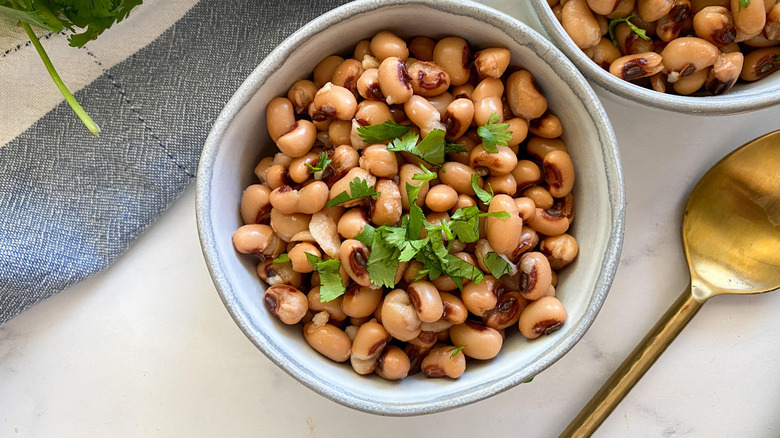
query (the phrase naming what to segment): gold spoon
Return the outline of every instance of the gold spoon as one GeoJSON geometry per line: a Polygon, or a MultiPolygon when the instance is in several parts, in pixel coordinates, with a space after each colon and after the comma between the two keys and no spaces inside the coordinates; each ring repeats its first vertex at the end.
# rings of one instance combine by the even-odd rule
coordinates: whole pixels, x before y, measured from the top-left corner
{"type": "Polygon", "coordinates": [[[601,424],[682,330],[707,300],[715,295],[763,293],[780,288],[780,131],[776,131],[745,144],[724,158],[705,174],[690,194],[684,213],[682,230],[683,244],[691,275],[691,282],[689,286],[564,431],[559,437],[590,437],[601,424]]]}

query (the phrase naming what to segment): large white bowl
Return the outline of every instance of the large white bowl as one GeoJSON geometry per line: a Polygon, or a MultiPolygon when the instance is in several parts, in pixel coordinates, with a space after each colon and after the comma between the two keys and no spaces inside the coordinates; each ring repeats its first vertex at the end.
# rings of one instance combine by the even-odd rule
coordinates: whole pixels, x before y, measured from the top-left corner
{"type": "Polygon", "coordinates": [[[624,195],[616,139],[602,107],[583,77],[555,47],[525,25],[497,11],[467,1],[377,0],[350,3],[319,17],[289,37],[260,64],[235,93],[215,123],[203,150],[197,180],[197,220],[204,256],[222,300],[239,327],[253,343],[275,363],[306,386],[335,401],[359,410],[386,415],[413,415],[440,411],[480,400],[528,380],[564,355],[583,335],[596,316],[608,292],[618,263],[622,240],[624,216],[624,195]],[[502,46],[511,49],[514,66],[522,66],[534,74],[551,107],[564,123],[565,139],[577,169],[575,234],[580,244],[580,257],[561,277],[557,293],[568,311],[569,319],[559,331],[529,343],[516,333],[507,339],[499,356],[488,362],[471,364],[459,380],[431,379],[419,375],[394,383],[374,376],[360,377],[347,365],[333,363],[310,348],[303,339],[300,326],[285,326],[266,310],[261,299],[264,289],[255,272],[257,261],[234,251],[230,235],[242,224],[238,206],[243,189],[256,181],[252,170],[259,159],[276,151],[264,125],[266,104],[273,97],[283,95],[295,80],[308,76],[320,59],[334,53],[350,53],[357,42],[387,28],[405,37],[421,34],[437,37],[459,34],[478,47],[502,46]]]}
{"type": "Polygon", "coordinates": [[[553,13],[546,0],[525,0],[520,4],[527,22],[549,38],[577,67],[593,85],[617,96],[630,105],[649,107],[689,114],[712,115],[726,115],[752,111],[780,104],[780,74],[775,73],[768,77],[752,83],[738,83],[726,94],[715,96],[684,96],[658,92],[621,80],[599,66],[586,56],[573,42],[553,13]]]}

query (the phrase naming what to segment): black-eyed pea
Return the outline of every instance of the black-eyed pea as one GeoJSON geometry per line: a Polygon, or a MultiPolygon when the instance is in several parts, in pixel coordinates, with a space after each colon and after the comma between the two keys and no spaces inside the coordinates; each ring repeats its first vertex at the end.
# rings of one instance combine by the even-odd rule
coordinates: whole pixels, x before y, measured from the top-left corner
{"type": "Polygon", "coordinates": [[[506,85],[506,97],[512,113],[527,120],[531,120],[539,117],[547,111],[547,100],[537,88],[532,74],[525,70],[520,70],[513,73],[507,78],[506,85]]]}
{"type": "Polygon", "coordinates": [[[464,208],[472,206],[476,206],[477,204],[474,198],[468,195],[462,194],[458,194],[456,203],[451,210],[452,215],[455,211],[461,208],[464,208]]]}
{"type": "Polygon", "coordinates": [[[426,97],[436,96],[445,92],[450,87],[450,76],[440,66],[432,62],[422,61],[419,60],[408,66],[408,72],[411,79],[411,84],[415,94],[426,97]]]}
{"type": "Polygon", "coordinates": [[[488,311],[495,307],[499,296],[503,291],[503,286],[501,282],[491,275],[486,275],[482,281],[478,284],[471,282],[465,284],[460,298],[468,310],[475,315],[481,317],[488,311]]]}
{"type": "Polygon", "coordinates": [[[322,173],[322,180],[329,185],[333,185],[344,177],[353,169],[359,165],[359,152],[354,148],[348,145],[338,146],[330,155],[331,162],[322,173]]]}
{"type": "Polygon", "coordinates": [[[557,298],[545,296],[536,301],[529,303],[521,313],[518,324],[520,332],[528,339],[535,339],[544,334],[549,334],[558,329],[565,323],[567,316],[566,310],[557,298]]]}
{"type": "Polygon", "coordinates": [[[455,140],[463,136],[469,128],[472,122],[474,115],[474,104],[470,99],[464,98],[459,98],[452,101],[447,107],[445,114],[442,119],[444,125],[446,130],[446,140],[455,140]]]}
{"type": "Polygon", "coordinates": [[[420,167],[412,164],[403,164],[399,171],[399,182],[398,186],[401,194],[402,204],[404,210],[409,210],[410,204],[406,187],[407,183],[413,186],[421,186],[417,198],[415,202],[418,206],[422,206],[425,202],[425,198],[429,189],[429,181],[415,180],[413,179],[414,175],[425,173],[420,167]]]}
{"type": "Polygon", "coordinates": [[[743,67],[740,78],[746,81],[752,82],[765,77],[774,72],[780,69],[780,60],[777,59],[780,54],[780,48],[775,47],[767,48],[757,49],[745,56],[743,67]]]}
{"type": "Polygon", "coordinates": [[[334,85],[343,87],[349,90],[356,97],[359,95],[357,89],[357,82],[364,70],[361,61],[354,59],[347,59],[341,63],[334,72],[331,81],[334,85]]]}
{"type": "Polygon", "coordinates": [[[390,335],[384,327],[373,318],[359,327],[352,344],[352,357],[359,359],[365,360],[378,357],[391,339],[390,335]]]}
{"type": "Polygon", "coordinates": [[[536,211],[536,205],[532,199],[528,197],[523,196],[514,199],[516,205],[518,209],[518,213],[520,217],[524,223],[531,219],[535,215],[536,211]]]}
{"type": "Polygon", "coordinates": [[[308,242],[302,242],[295,245],[288,253],[293,270],[300,273],[310,273],[315,269],[308,261],[306,254],[310,254],[321,258],[322,253],[316,246],[308,242]]]}
{"type": "Polygon", "coordinates": [[[380,195],[374,200],[369,200],[369,214],[372,223],[378,226],[386,225],[391,226],[399,221],[403,212],[401,194],[400,190],[394,181],[389,179],[379,179],[376,184],[375,189],[380,195]]]}
{"type": "Polygon", "coordinates": [[[354,117],[361,126],[382,124],[384,122],[393,120],[393,115],[388,105],[383,102],[370,100],[366,100],[359,103],[354,117]]]}
{"type": "Polygon", "coordinates": [[[767,15],[766,20],[766,24],[764,28],[764,35],[767,39],[772,40],[780,40],[780,3],[775,4],[771,4],[771,8],[767,15]]]}
{"type": "Polygon", "coordinates": [[[529,186],[536,184],[541,181],[541,170],[537,164],[530,160],[519,160],[511,172],[518,186],[518,190],[522,190],[529,186]]]}
{"type": "Polygon", "coordinates": [[[721,6],[707,6],[700,10],[694,15],[693,22],[695,32],[697,36],[708,41],[717,46],[725,46],[734,42],[737,34],[737,30],[734,24],[733,17],[729,9],[721,6]]]}
{"type": "Polygon", "coordinates": [[[546,155],[552,151],[560,151],[569,152],[564,142],[559,139],[553,139],[535,136],[529,139],[526,146],[526,152],[534,159],[543,162],[546,155]]]}
{"type": "Polygon", "coordinates": [[[617,7],[620,0],[587,0],[588,5],[592,11],[599,15],[607,15],[615,11],[617,7]]]}
{"type": "Polygon", "coordinates": [[[309,107],[308,114],[312,122],[318,130],[318,136],[320,132],[327,133],[330,125],[334,119],[331,118],[322,113],[317,111],[313,101],[309,107]]]}
{"type": "Polygon", "coordinates": [[[475,86],[471,84],[463,84],[465,85],[456,86],[452,88],[452,94],[455,99],[464,98],[472,100],[474,89],[475,91],[475,86]]]}
{"type": "Polygon", "coordinates": [[[479,173],[479,169],[485,169],[492,175],[502,175],[510,173],[514,169],[517,164],[517,156],[508,146],[496,146],[498,152],[494,153],[487,152],[481,144],[472,150],[470,154],[470,166],[479,173]]]}
{"type": "Polygon", "coordinates": [[[326,83],[330,82],[334,72],[345,59],[339,56],[332,55],[325,58],[314,68],[313,77],[314,82],[318,88],[323,87],[326,83]]]}
{"type": "Polygon", "coordinates": [[[302,157],[311,150],[317,138],[317,129],[313,123],[307,120],[298,120],[291,126],[287,132],[283,134],[277,139],[276,144],[280,151],[289,157],[294,158],[302,157]]]}
{"type": "Polygon", "coordinates": [[[633,13],[635,6],[635,0],[619,0],[619,1],[614,11],[606,16],[610,20],[619,18],[623,18],[627,17],[633,13]]]}
{"type": "Polygon", "coordinates": [[[381,317],[382,323],[387,331],[395,338],[405,342],[415,338],[420,334],[421,330],[420,326],[421,322],[413,304],[407,292],[401,289],[395,289],[386,295],[383,302],[381,312],[381,317]]]}
{"type": "Polygon", "coordinates": [[[462,351],[458,351],[455,347],[447,346],[433,348],[425,357],[421,363],[421,370],[427,377],[436,378],[447,377],[455,380],[464,374],[466,367],[466,358],[462,351]]]}
{"type": "Polygon", "coordinates": [[[405,60],[409,57],[409,51],[406,42],[391,32],[387,31],[380,31],[371,39],[370,46],[371,53],[379,60],[382,61],[390,57],[396,57],[405,60]]]}
{"type": "Polygon", "coordinates": [[[270,214],[271,206],[269,197],[271,192],[269,188],[261,184],[254,184],[249,186],[244,191],[240,203],[240,210],[242,219],[245,224],[256,224],[268,222],[270,218],[270,214]]]}
{"type": "Polygon", "coordinates": [[[504,122],[504,109],[502,100],[500,96],[488,96],[474,102],[474,122],[478,125],[486,125],[493,114],[497,114],[499,117],[499,122],[504,122]]]}
{"type": "Polygon", "coordinates": [[[352,342],[344,331],[333,325],[326,322],[322,322],[322,318],[327,321],[327,312],[321,312],[316,315],[312,321],[305,324],[303,330],[304,338],[310,346],[323,355],[336,362],[345,362],[351,355],[352,342]],[[319,316],[324,314],[324,317],[319,316]]]}
{"type": "Polygon", "coordinates": [[[548,190],[543,187],[536,185],[528,187],[521,192],[522,196],[529,198],[534,202],[535,208],[539,208],[548,209],[553,207],[555,201],[552,196],[548,190]]]}
{"type": "Polygon", "coordinates": [[[407,287],[407,293],[416,311],[421,322],[434,322],[440,319],[444,310],[439,290],[432,283],[425,281],[419,281],[411,284],[407,287]]]}
{"type": "Polygon", "coordinates": [[[500,79],[488,77],[483,79],[477,84],[472,93],[471,98],[474,102],[489,97],[500,97],[504,94],[505,88],[503,83],[500,79]]]}
{"type": "Polygon", "coordinates": [[[440,295],[443,307],[443,313],[440,319],[453,325],[462,324],[467,319],[469,311],[464,302],[456,296],[447,292],[441,292],[440,295]]]}
{"type": "Polygon", "coordinates": [[[385,101],[385,97],[380,88],[378,77],[378,68],[365,69],[359,78],[356,84],[356,88],[360,96],[361,96],[365,99],[381,101],[385,101]]]}
{"type": "Polygon", "coordinates": [[[287,285],[296,288],[300,287],[302,284],[303,276],[299,273],[294,271],[290,262],[278,263],[274,263],[272,259],[269,259],[258,264],[256,271],[259,278],[272,286],[275,285],[287,285]]]}
{"type": "Polygon", "coordinates": [[[268,168],[273,165],[273,157],[263,157],[254,169],[254,173],[261,183],[266,183],[266,176],[268,168]]]}
{"type": "Polygon", "coordinates": [[[235,249],[239,252],[245,254],[257,254],[265,256],[269,258],[279,245],[279,238],[270,226],[261,224],[249,224],[239,227],[233,234],[232,239],[235,249]]]}
{"type": "Polygon", "coordinates": [[[522,311],[529,302],[517,291],[503,293],[498,299],[496,307],[486,312],[483,316],[483,321],[485,325],[496,330],[503,330],[517,323],[522,311]]]}
{"type": "Polygon", "coordinates": [[[352,239],[362,233],[368,223],[368,217],[366,211],[361,208],[353,208],[348,210],[342,215],[338,221],[338,234],[345,239],[352,239]]]}
{"type": "Polygon", "coordinates": [[[307,214],[314,214],[324,209],[329,198],[329,189],[327,184],[321,181],[313,181],[302,188],[299,192],[297,212],[307,214]]]}
{"type": "Polygon", "coordinates": [[[652,76],[662,71],[664,67],[662,60],[662,56],[653,52],[640,53],[623,56],[613,61],[609,68],[611,74],[621,79],[629,81],[652,76]]]}
{"type": "Polygon", "coordinates": [[[446,91],[436,96],[426,97],[426,99],[439,113],[441,119],[443,122],[448,106],[452,103],[454,99],[451,93],[446,91]]]}
{"type": "Polygon", "coordinates": [[[447,37],[442,39],[435,45],[432,57],[433,61],[440,66],[447,72],[450,77],[452,87],[467,84],[470,76],[470,49],[467,42],[463,38],[455,37],[447,37]]]}
{"type": "Polygon", "coordinates": [[[314,120],[333,119],[338,120],[350,120],[355,116],[357,109],[357,102],[355,97],[349,89],[329,82],[318,90],[313,101],[314,113],[311,118],[314,120]]]}
{"type": "Polygon", "coordinates": [[[546,256],[540,252],[525,252],[520,258],[518,265],[518,269],[520,272],[520,293],[525,299],[533,301],[539,299],[545,294],[551,283],[551,266],[546,256]]]}
{"type": "Polygon", "coordinates": [[[519,211],[513,198],[507,195],[499,194],[493,197],[489,207],[488,212],[493,213],[502,211],[509,214],[509,218],[489,217],[486,220],[486,229],[487,239],[496,253],[506,255],[510,255],[519,243],[522,229],[522,220],[519,215],[519,211]]]}
{"type": "Polygon", "coordinates": [[[656,34],[661,41],[668,42],[679,36],[686,21],[691,15],[691,5],[690,0],[675,0],[673,5],[668,14],[657,21],[656,26],[656,34]]]}
{"type": "Polygon", "coordinates": [[[390,105],[405,103],[413,96],[414,92],[411,85],[411,78],[407,70],[405,62],[397,57],[388,57],[382,61],[378,69],[378,80],[382,94],[385,96],[386,103],[390,105]]]}
{"type": "Polygon", "coordinates": [[[435,129],[446,130],[445,126],[441,123],[441,117],[437,109],[432,105],[423,97],[415,95],[404,103],[404,110],[409,120],[420,128],[420,133],[422,138],[435,129]]]}
{"type": "Polygon", "coordinates": [[[529,123],[525,119],[518,117],[512,117],[505,120],[505,122],[509,125],[507,129],[512,135],[512,139],[507,142],[507,146],[514,149],[515,148],[526,139],[528,133],[529,127],[529,123]]]}
{"type": "Polygon", "coordinates": [[[313,176],[311,169],[305,165],[316,166],[321,152],[317,147],[315,149],[304,155],[293,160],[288,169],[288,177],[294,182],[299,184],[303,183],[313,176]]]}
{"type": "Polygon", "coordinates": [[[610,66],[614,61],[622,56],[622,55],[618,47],[614,46],[612,42],[609,38],[602,38],[596,45],[586,50],[586,53],[590,59],[603,68],[608,70],[610,66]]]}
{"type": "Polygon", "coordinates": [[[458,193],[451,187],[445,184],[439,184],[431,188],[430,188],[425,198],[425,205],[434,212],[446,212],[454,207],[458,200],[458,193]]]}
{"type": "Polygon", "coordinates": [[[408,357],[410,361],[410,366],[409,375],[415,374],[421,370],[421,365],[422,361],[432,348],[431,346],[426,348],[417,346],[411,343],[407,343],[403,350],[408,357]]]}
{"type": "Polygon", "coordinates": [[[551,8],[554,15],[559,23],[562,22],[562,5],[560,4],[556,4],[551,8]]]}
{"type": "Polygon", "coordinates": [[[424,274],[420,275],[419,272],[423,269],[423,265],[420,261],[412,260],[407,265],[403,273],[402,280],[407,283],[412,283],[428,277],[424,274]]]}
{"type": "Polygon", "coordinates": [[[562,125],[560,119],[552,113],[548,112],[540,117],[531,121],[528,129],[534,136],[552,139],[556,139],[562,135],[562,125]]]}
{"type": "Polygon", "coordinates": [[[270,226],[280,239],[286,242],[290,242],[293,236],[301,232],[309,229],[309,224],[311,220],[311,215],[303,214],[284,214],[272,207],[270,215],[270,226]]]}
{"type": "Polygon", "coordinates": [[[363,153],[359,160],[359,166],[372,174],[380,178],[391,178],[398,174],[398,161],[395,153],[387,150],[387,145],[378,144],[369,146],[363,150],[363,153]]]}
{"type": "Polygon", "coordinates": [[[674,5],[674,0],[636,0],[636,6],[639,17],[643,20],[649,22],[653,22],[658,20],[667,15],[674,5]]]}
{"type": "Polygon", "coordinates": [[[658,92],[665,93],[667,89],[668,89],[670,85],[668,82],[667,76],[664,72],[659,72],[649,78],[652,89],[658,92]]]}
{"type": "MultiPolygon", "coordinates": [[[[329,199],[332,199],[341,193],[346,192],[351,195],[351,189],[350,184],[356,178],[363,180],[370,188],[376,185],[376,177],[364,169],[358,167],[354,167],[348,171],[345,175],[331,186],[329,199]]],[[[364,203],[362,198],[360,199],[355,199],[342,204],[341,205],[347,208],[364,203]]]]}
{"type": "Polygon", "coordinates": [[[277,188],[272,191],[269,196],[269,200],[273,208],[283,214],[288,215],[298,213],[298,208],[299,192],[286,185],[277,188]]]}
{"type": "Polygon", "coordinates": [[[421,324],[421,331],[419,335],[413,339],[410,340],[409,343],[418,347],[425,348],[432,348],[436,343],[438,339],[437,333],[433,331],[427,331],[423,328],[423,324],[428,324],[429,325],[433,323],[424,323],[421,324]]]}
{"type": "Polygon", "coordinates": [[[263,301],[267,309],[281,321],[286,324],[293,325],[301,321],[308,310],[308,303],[305,295],[294,287],[286,285],[274,285],[265,290],[263,301]]]}
{"type": "Polygon", "coordinates": [[[328,136],[334,147],[344,145],[351,145],[351,121],[339,120],[334,120],[328,127],[328,136]]]}
{"type": "Polygon", "coordinates": [[[662,61],[665,71],[669,72],[669,80],[672,84],[680,77],[684,77],[705,69],[713,65],[717,60],[720,53],[717,47],[713,44],[703,39],[694,37],[685,37],[675,39],[668,43],[661,53],[662,61]]]}
{"type": "Polygon", "coordinates": [[[313,102],[314,96],[318,90],[317,84],[309,80],[298,80],[289,88],[287,97],[293,105],[296,114],[303,114],[307,112],[309,105],[313,102]]]}
{"type": "Polygon", "coordinates": [[[571,264],[578,254],[578,244],[575,238],[568,234],[560,234],[562,235],[551,237],[546,237],[540,241],[540,250],[547,258],[552,269],[559,270],[571,264]]]}
{"type": "Polygon", "coordinates": [[[555,150],[546,154],[543,161],[543,167],[546,181],[550,194],[554,197],[561,198],[570,193],[573,187],[575,176],[573,164],[568,153],[560,150],[555,150]]]}
{"type": "Polygon", "coordinates": [[[266,119],[268,132],[272,140],[275,141],[284,134],[288,132],[295,122],[294,104],[289,99],[281,97],[276,97],[269,102],[266,108],[266,119]]]}
{"type": "Polygon", "coordinates": [[[539,233],[548,236],[556,236],[565,233],[568,229],[571,221],[564,215],[559,212],[548,210],[541,208],[536,208],[536,214],[529,220],[528,225],[539,233]]]}
{"type": "Polygon", "coordinates": [[[471,184],[471,176],[478,173],[470,166],[465,164],[454,162],[445,162],[442,166],[438,174],[439,178],[443,184],[445,184],[451,187],[460,194],[474,196],[475,192],[471,184]]]}
{"type": "Polygon", "coordinates": [[[486,360],[495,357],[499,352],[503,344],[503,338],[500,332],[492,328],[467,319],[465,323],[451,327],[449,333],[450,338],[454,345],[459,347],[463,346],[462,353],[469,357],[480,360],[486,360]]]}
{"type": "Polygon", "coordinates": [[[410,360],[406,353],[397,346],[389,345],[383,350],[378,359],[376,367],[374,371],[378,376],[387,380],[397,380],[402,379],[408,375],[410,370],[410,360]]]}
{"type": "Polygon", "coordinates": [[[779,45],[780,41],[773,39],[767,39],[763,33],[759,33],[759,34],[753,37],[742,42],[746,46],[756,48],[771,47],[779,45]]]}
{"type": "Polygon", "coordinates": [[[705,83],[709,73],[709,68],[703,70],[699,70],[690,75],[678,78],[678,80],[671,85],[677,94],[684,95],[690,95],[701,89],[704,84],[705,83]]]}
{"type": "Polygon", "coordinates": [[[745,5],[739,0],[731,0],[731,12],[734,19],[734,23],[737,30],[745,34],[753,34],[762,31],[766,23],[767,15],[763,1],[758,0],[749,2],[745,5]]]}
{"type": "Polygon", "coordinates": [[[517,188],[517,184],[514,178],[511,173],[507,173],[507,174],[495,176],[491,176],[486,179],[485,183],[489,185],[492,189],[495,194],[504,194],[509,196],[513,196],[516,192],[517,188]]]}
{"type": "Polygon", "coordinates": [[[346,290],[341,303],[341,306],[344,313],[351,317],[362,318],[371,316],[376,310],[382,298],[382,289],[378,289],[354,284],[346,290]]]}
{"type": "Polygon", "coordinates": [[[370,47],[371,40],[360,40],[356,45],[353,51],[353,58],[359,61],[363,60],[365,56],[373,56],[373,52],[372,54],[370,47]]]}
{"type": "Polygon", "coordinates": [[[475,53],[474,58],[474,65],[479,76],[483,78],[487,77],[492,78],[500,78],[506,70],[509,64],[511,56],[510,51],[504,48],[488,48],[475,53]]]}
{"type": "Polygon", "coordinates": [[[586,49],[597,44],[601,38],[601,32],[599,24],[588,4],[586,0],[570,0],[562,7],[561,16],[561,24],[574,43],[581,49],[586,49]]]}
{"type": "Polygon", "coordinates": [[[370,286],[371,284],[367,269],[367,264],[370,252],[369,248],[365,244],[353,239],[348,239],[341,243],[340,256],[341,264],[345,269],[350,278],[358,284],[362,286],[370,286]]]}
{"type": "Polygon", "coordinates": [[[531,250],[536,247],[539,241],[539,237],[537,232],[529,226],[524,225],[522,229],[521,238],[517,248],[513,252],[509,258],[514,262],[518,262],[521,256],[525,253],[531,250]]]}
{"type": "Polygon", "coordinates": [[[731,53],[725,53],[721,54],[718,60],[709,72],[705,83],[705,87],[711,94],[716,95],[721,94],[729,90],[736,82],[741,74],[744,63],[744,55],[740,52],[735,52],[731,53]]]}
{"type": "Polygon", "coordinates": [[[549,290],[545,293],[545,297],[555,297],[556,293],[555,286],[552,285],[552,283],[548,289],[549,290]]]}
{"type": "Polygon", "coordinates": [[[308,304],[308,308],[315,313],[322,312],[327,312],[330,320],[340,322],[346,320],[348,316],[343,312],[342,307],[343,295],[333,300],[324,302],[321,301],[320,290],[320,286],[312,287],[307,295],[308,304]]]}

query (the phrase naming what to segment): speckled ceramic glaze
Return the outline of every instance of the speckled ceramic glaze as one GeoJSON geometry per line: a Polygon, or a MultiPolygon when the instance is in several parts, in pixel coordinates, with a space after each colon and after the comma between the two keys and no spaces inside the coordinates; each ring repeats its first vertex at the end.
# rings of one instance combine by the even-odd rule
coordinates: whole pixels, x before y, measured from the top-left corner
{"type": "Polygon", "coordinates": [[[754,83],[738,83],[727,93],[717,96],[683,96],[657,92],[617,78],[594,63],[575,45],[553,13],[546,0],[527,0],[523,3],[527,11],[527,23],[544,34],[574,63],[592,84],[635,105],[648,106],[681,113],[707,115],[726,115],[752,111],[780,104],[780,74],[776,73],[754,83]]]}
{"type": "Polygon", "coordinates": [[[526,381],[559,359],[581,338],[595,318],[606,297],[618,263],[624,224],[624,193],[616,140],[604,111],[587,82],[561,52],[527,26],[499,12],[472,2],[404,0],[382,1],[371,0],[348,4],[319,17],[289,37],[259,65],[233,96],[213,126],[202,154],[197,181],[197,220],[205,260],[225,306],[243,332],[272,361],[309,388],[344,405],[367,412],[400,416],[437,412],[481,400],[526,381]],[[461,379],[429,379],[419,374],[396,383],[373,376],[360,377],[346,364],[337,364],[316,353],[304,341],[300,326],[284,326],[263,307],[261,299],[264,289],[255,272],[257,259],[235,253],[230,236],[242,224],[238,210],[242,190],[256,181],[252,170],[261,157],[277,152],[265,128],[265,106],[272,97],[283,95],[295,80],[308,76],[320,59],[332,53],[350,53],[355,43],[387,28],[404,37],[425,34],[435,38],[453,34],[467,38],[475,47],[501,46],[511,49],[513,66],[529,69],[548,98],[550,106],[564,123],[564,137],[577,168],[576,192],[577,218],[571,231],[580,243],[580,258],[563,273],[557,293],[568,311],[569,319],[559,331],[529,343],[517,332],[508,338],[498,358],[483,363],[471,362],[461,379]]]}

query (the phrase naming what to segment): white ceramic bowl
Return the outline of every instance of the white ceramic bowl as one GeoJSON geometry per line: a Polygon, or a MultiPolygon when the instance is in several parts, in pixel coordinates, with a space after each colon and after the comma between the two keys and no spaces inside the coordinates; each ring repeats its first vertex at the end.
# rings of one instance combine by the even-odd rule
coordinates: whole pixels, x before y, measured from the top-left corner
{"type": "Polygon", "coordinates": [[[657,92],[619,79],[600,67],[590,59],[575,45],[553,13],[546,0],[527,0],[522,3],[529,24],[547,36],[579,69],[592,84],[635,105],[653,107],[665,110],[691,114],[712,115],[725,115],[752,111],[780,104],[780,74],[776,74],[752,83],[738,83],[726,94],[715,96],[683,96],[657,92]]]}
{"type": "Polygon", "coordinates": [[[202,154],[197,183],[197,214],[199,231],[205,259],[224,304],[243,332],[272,361],[308,387],[337,402],[364,411],[387,415],[413,415],[440,411],[483,399],[530,379],[562,356],[580,339],[591,324],[606,297],[617,265],[622,241],[624,214],[624,194],[616,140],[602,107],[582,76],[557,49],[528,27],[510,17],[475,3],[458,1],[374,0],[350,3],[319,17],[289,37],[258,66],[233,96],[213,126],[202,154]],[[405,37],[424,34],[434,37],[459,34],[478,47],[502,46],[511,49],[513,64],[530,70],[565,126],[564,137],[577,168],[575,234],[580,244],[580,258],[562,274],[557,293],[568,311],[569,319],[559,331],[529,343],[516,333],[507,339],[499,356],[484,363],[471,363],[461,379],[431,379],[418,375],[394,383],[374,376],[360,377],[348,365],[334,363],[314,351],[304,341],[300,326],[285,326],[266,310],[261,299],[264,289],[255,272],[257,260],[237,253],[231,244],[231,235],[241,224],[238,206],[243,189],[256,181],[252,170],[261,157],[271,155],[276,149],[265,130],[265,106],[272,97],[283,95],[295,80],[308,76],[321,58],[334,53],[350,53],[357,42],[387,28],[405,37]]]}

